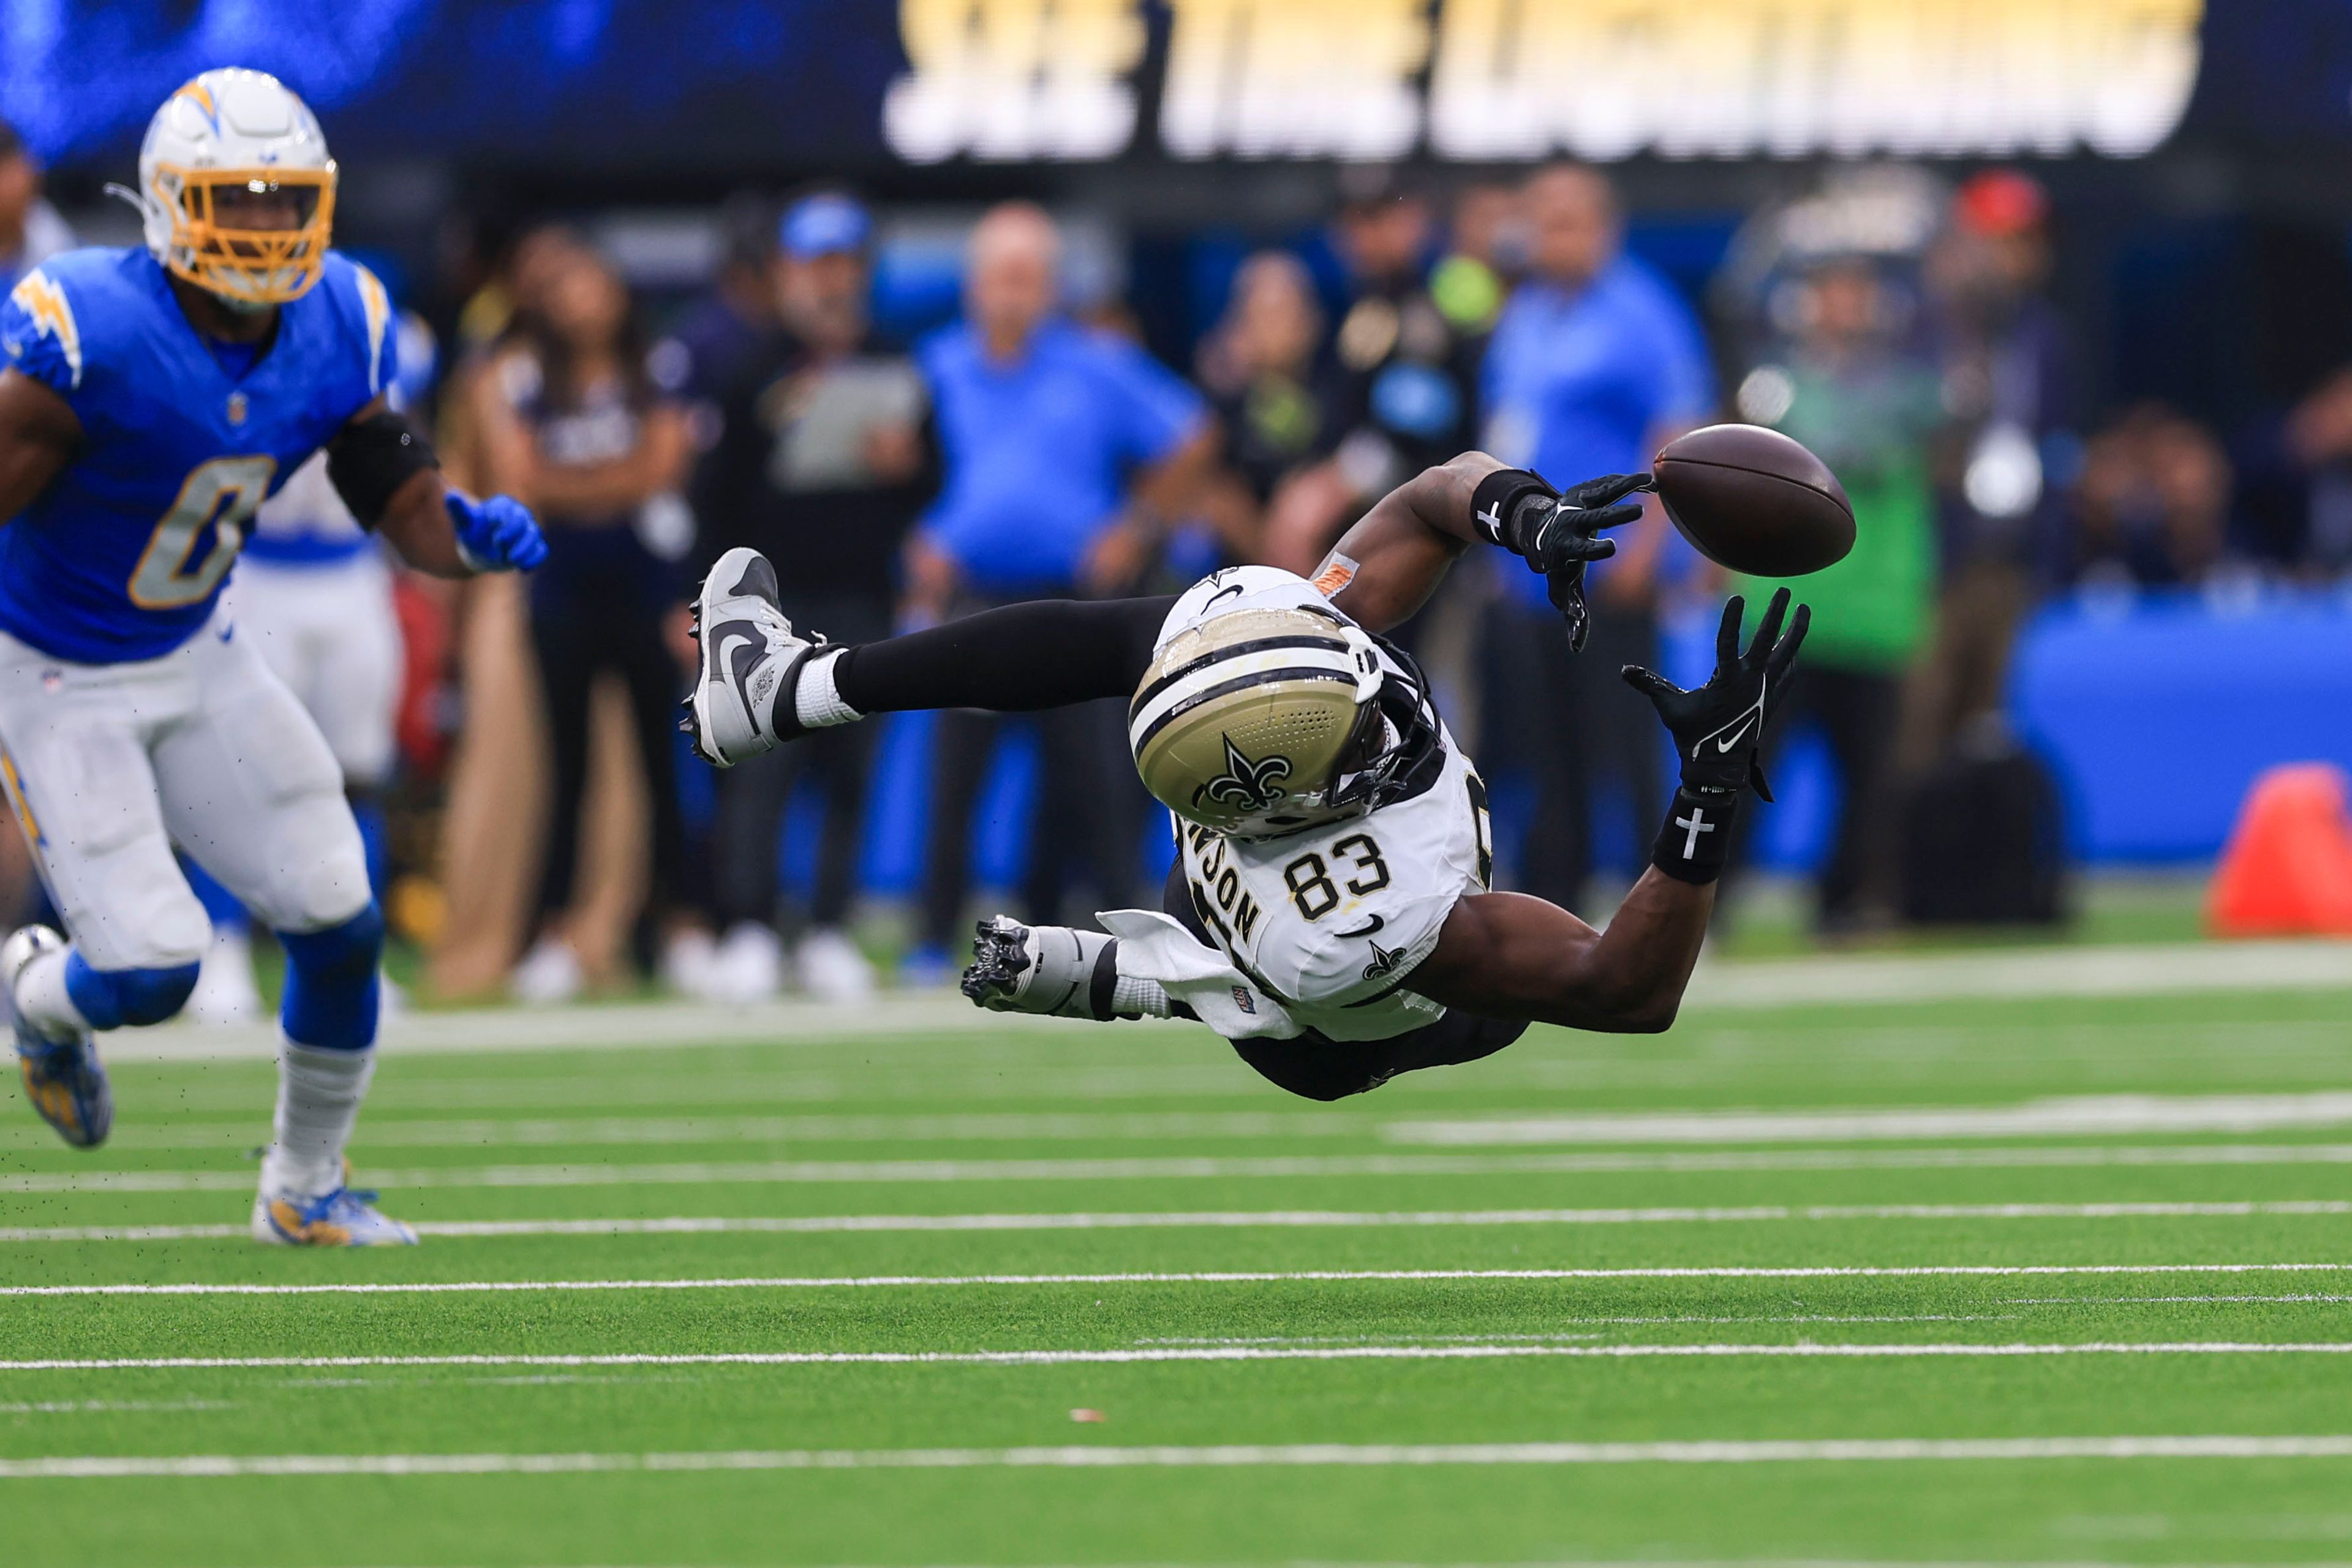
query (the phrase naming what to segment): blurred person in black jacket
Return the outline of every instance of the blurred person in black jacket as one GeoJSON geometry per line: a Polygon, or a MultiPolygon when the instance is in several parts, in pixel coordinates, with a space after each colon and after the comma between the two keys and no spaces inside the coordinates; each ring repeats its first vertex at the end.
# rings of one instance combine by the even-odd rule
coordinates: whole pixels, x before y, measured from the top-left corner
{"type": "Polygon", "coordinates": [[[1486,321],[1450,315],[1430,290],[1430,264],[1436,236],[1427,197],[1387,166],[1358,166],[1342,172],[1342,205],[1333,226],[1334,245],[1348,270],[1349,299],[1333,337],[1331,456],[1286,489],[1267,519],[1265,558],[1273,564],[1310,575],[1344,527],[1402,479],[1475,446],[1479,422],[1477,395],[1486,321]]]}
{"type": "MultiPolygon", "coordinates": [[[[897,593],[896,564],[908,531],[937,489],[939,469],[927,388],[912,360],[877,334],[868,319],[870,217],[844,194],[822,192],[794,202],[782,216],[772,279],[780,326],[762,337],[720,400],[721,433],[697,481],[702,560],[744,544],[787,563],[782,597],[788,616],[838,639],[859,642],[889,635],[897,593]]],[[[718,775],[714,898],[724,932],[712,973],[713,991],[725,1000],[750,1000],[774,994],[783,981],[783,947],[777,931],[779,837],[788,798],[803,773],[822,780],[826,807],[814,887],[794,957],[802,987],[824,1000],[856,1000],[874,990],[874,971],[846,935],[876,731],[873,726],[845,726],[718,775]]]]}

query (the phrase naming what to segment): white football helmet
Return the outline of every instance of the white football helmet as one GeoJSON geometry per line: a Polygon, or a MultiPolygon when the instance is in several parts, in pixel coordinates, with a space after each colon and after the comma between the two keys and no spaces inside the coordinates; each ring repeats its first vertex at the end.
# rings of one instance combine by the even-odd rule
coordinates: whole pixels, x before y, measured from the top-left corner
{"type": "Polygon", "coordinates": [[[237,309],[258,309],[296,300],[316,285],[330,239],[338,172],[315,117],[299,97],[268,73],[242,68],[208,69],[175,90],[152,118],[140,152],[139,190],[129,194],[141,211],[147,247],[167,269],[237,309]],[[292,226],[236,226],[218,213],[215,197],[222,190],[292,197],[292,226]]]}

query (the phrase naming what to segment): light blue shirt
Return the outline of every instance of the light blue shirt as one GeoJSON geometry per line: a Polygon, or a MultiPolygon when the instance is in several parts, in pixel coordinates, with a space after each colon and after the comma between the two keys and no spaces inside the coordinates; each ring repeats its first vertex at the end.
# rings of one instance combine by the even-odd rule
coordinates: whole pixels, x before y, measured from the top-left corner
{"type": "Polygon", "coordinates": [[[929,541],[955,562],[972,588],[992,595],[1065,592],[1074,584],[1090,543],[1118,515],[1130,473],[1170,456],[1201,423],[1205,409],[1199,395],[1140,348],[1123,339],[1057,320],[1039,328],[1017,359],[1000,363],[988,358],[979,333],[964,324],[946,330],[924,343],[918,358],[931,386],[944,461],[944,488],[921,525],[929,541]]]}
{"type": "MultiPolygon", "coordinates": [[[[1537,280],[1521,285],[1506,306],[1492,336],[1483,371],[1487,416],[1486,449],[1507,463],[1533,469],[1556,485],[1567,486],[1600,475],[1643,470],[1653,459],[1649,441],[1660,426],[1699,422],[1715,405],[1714,378],[1703,335],[1690,310],[1664,279],[1643,263],[1621,255],[1579,290],[1537,280]]],[[[1544,581],[1537,573],[1505,570],[1504,582],[1531,607],[1548,604],[1544,581]]]]}

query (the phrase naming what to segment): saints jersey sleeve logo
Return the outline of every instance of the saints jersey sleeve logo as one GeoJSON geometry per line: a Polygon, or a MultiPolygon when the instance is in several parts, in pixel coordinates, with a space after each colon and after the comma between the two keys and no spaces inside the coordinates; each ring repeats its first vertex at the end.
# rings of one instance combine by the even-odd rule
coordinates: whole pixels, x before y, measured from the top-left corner
{"type": "Polygon", "coordinates": [[[1227,736],[1223,736],[1226,772],[1200,784],[1193,798],[1233,806],[1244,811],[1260,811],[1269,808],[1285,797],[1279,784],[1289,777],[1293,768],[1288,758],[1275,753],[1256,762],[1246,757],[1227,736]]]}

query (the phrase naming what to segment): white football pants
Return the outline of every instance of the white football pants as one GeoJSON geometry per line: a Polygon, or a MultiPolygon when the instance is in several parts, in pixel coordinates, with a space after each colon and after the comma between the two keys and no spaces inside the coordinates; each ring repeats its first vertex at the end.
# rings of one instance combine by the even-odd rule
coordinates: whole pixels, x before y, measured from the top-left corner
{"type": "Polygon", "coordinates": [[[263,656],[315,721],[349,784],[362,787],[380,786],[391,776],[395,755],[394,726],[403,678],[403,642],[394,606],[391,574],[372,547],[347,561],[320,565],[282,565],[250,555],[240,560],[225,599],[244,634],[253,636],[263,656]]]}
{"type": "Polygon", "coordinates": [[[226,612],[221,612],[184,647],[157,659],[113,665],[71,665],[0,633],[0,775],[72,939],[93,968],[170,968],[199,961],[210,944],[211,924],[173,857],[176,842],[273,930],[305,931],[336,926],[361,911],[371,896],[362,840],[343,795],[341,773],[319,728],[226,612]]]}

